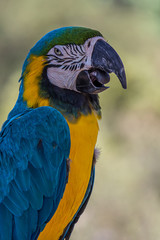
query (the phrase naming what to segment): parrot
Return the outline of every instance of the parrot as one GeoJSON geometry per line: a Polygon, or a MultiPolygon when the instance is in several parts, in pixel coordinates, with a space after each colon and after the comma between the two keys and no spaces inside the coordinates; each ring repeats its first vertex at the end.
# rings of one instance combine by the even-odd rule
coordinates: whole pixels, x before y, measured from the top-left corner
{"type": "Polygon", "coordinates": [[[16,102],[2,126],[0,134],[0,240],[65,240],[69,240],[75,225],[84,211],[89,200],[93,188],[97,155],[96,144],[99,128],[98,122],[101,117],[101,109],[98,94],[109,88],[106,84],[110,82],[110,74],[115,73],[123,88],[127,88],[125,69],[121,59],[118,54],[110,45],[99,31],[84,27],[76,26],[69,26],[52,30],[40,39],[30,50],[24,62],[19,83],[19,94],[16,102]]]}

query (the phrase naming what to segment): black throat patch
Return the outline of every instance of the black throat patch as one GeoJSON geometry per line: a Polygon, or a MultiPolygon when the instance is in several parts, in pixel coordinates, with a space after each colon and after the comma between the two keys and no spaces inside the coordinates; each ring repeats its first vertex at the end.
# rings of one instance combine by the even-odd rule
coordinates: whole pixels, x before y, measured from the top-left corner
{"type": "Polygon", "coordinates": [[[49,99],[50,105],[62,113],[69,121],[73,121],[77,120],[80,116],[81,115],[87,115],[91,113],[93,111],[95,111],[100,118],[101,114],[101,108],[99,102],[99,98],[97,94],[84,94],[74,91],[67,89],[63,89],[56,86],[51,83],[50,82],[47,75],[47,67],[49,66],[45,66],[42,74],[42,78],[40,81],[40,96],[49,99]]]}

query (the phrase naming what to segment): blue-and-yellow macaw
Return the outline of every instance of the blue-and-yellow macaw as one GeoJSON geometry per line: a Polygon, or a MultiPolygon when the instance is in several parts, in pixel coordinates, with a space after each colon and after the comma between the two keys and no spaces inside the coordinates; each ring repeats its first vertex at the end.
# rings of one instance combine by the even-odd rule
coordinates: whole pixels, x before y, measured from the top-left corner
{"type": "Polygon", "coordinates": [[[120,58],[116,52],[104,39],[100,32],[86,28],[80,27],[66,27],[49,32],[43,37],[35,45],[30,51],[24,63],[20,80],[20,87],[18,100],[9,115],[7,120],[3,125],[0,135],[0,240],[33,240],[37,239],[42,240],[58,240],[69,239],[75,223],[77,222],[87,203],[93,187],[96,155],[95,151],[95,147],[98,131],[98,120],[101,115],[101,111],[97,94],[108,88],[104,85],[110,81],[109,73],[114,72],[119,79],[123,87],[126,88],[126,78],[123,64],[120,58]]]}

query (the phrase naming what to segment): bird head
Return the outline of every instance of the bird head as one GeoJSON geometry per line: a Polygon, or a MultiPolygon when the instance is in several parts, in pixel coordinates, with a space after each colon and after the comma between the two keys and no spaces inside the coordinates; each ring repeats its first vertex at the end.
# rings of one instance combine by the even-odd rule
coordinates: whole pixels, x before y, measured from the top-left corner
{"type": "Polygon", "coordinates": [[[42,102],[46,101],[47,91],[47,86],[55,86],[63,90],[67,90],[82,94],[96,94],[101,92],[108,88],[108,87],[104,85],[110,81],[110,73],[115,73],[120,81],[123,88],[126,88],[126,78],[123,64],[118,54],[104,39],[100,32],[91,29],[80,27],[67,27],[63,28],[57,29],[50,32],[40,39],[30,51],[24,63],[22,73],[22,77],[24,81],[24,98],[28,103],[29,106],[34,107],[34,106],[38,100],[42,102]]]}

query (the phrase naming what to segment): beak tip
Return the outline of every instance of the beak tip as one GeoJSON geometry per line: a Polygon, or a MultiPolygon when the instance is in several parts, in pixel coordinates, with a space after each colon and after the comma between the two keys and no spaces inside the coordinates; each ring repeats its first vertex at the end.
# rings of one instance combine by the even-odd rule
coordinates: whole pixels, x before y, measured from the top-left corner
{"type": "Polygon", "coordinates": [[[123,67],[119,76],[119,79],[123,88],[123,89],[127,89],[127,85],[126,76],[125,72],[124,67],[123,67]]]}
{"type": "Polygon", "coordinates": [[[123,80],[121,82],[123,89],[127,89],[127,85],[126,78],[123,78],[123,80]]]}

